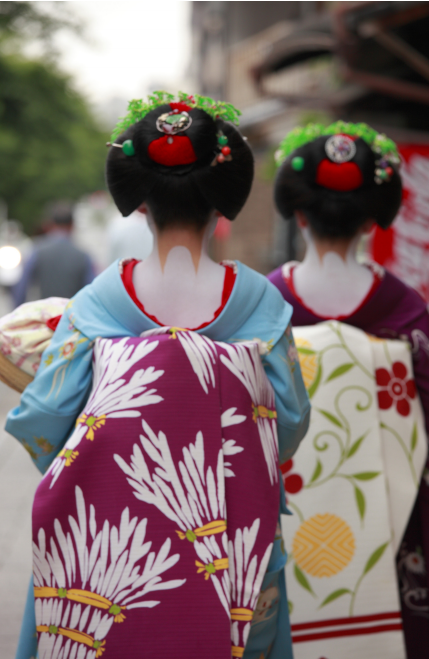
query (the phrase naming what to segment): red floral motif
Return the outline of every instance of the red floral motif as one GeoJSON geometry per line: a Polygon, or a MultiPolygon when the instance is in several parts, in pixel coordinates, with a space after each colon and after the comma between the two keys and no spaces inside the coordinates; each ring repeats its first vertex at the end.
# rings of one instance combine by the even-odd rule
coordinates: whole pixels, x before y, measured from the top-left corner
{"type": "Polygon", "coordinates": [[[291,459],[281,465],[280,467],[282,474],[285,491],[290,494],[297,494],[302,488],[304,484],[302,477],[298,474],[288,474],[293,468],[293,460],[291,459]]]}
{"type": "Polygon", "coordinates": [[[408,416],[410,412],[410,406],[409,399],[414,399],[416,394],[416,389],[414,379],[407,379],[408,374],[407,367],[401,362],[396,362],[392,364],[392,373],[383,367],[376,370],[376,380],[377,384],[380,388],[378,392],[378,402],[380,409],[387,410],[394,404],[398,413],[403,416],[408,416]]]}
{"type": "Polygon", "coordinates": [[[4,355],[6,356],[11,354],[11,349],[8,344],[4,344],[0,345],[0,352],[4,355]]]}

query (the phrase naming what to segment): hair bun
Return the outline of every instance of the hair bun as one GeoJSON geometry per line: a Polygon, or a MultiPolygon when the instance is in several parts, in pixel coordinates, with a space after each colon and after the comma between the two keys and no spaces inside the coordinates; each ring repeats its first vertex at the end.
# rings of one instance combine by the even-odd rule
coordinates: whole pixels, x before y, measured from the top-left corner
{"type": "Polygon", "coordinates": [[[327,127],[315,124],[292,130],[282,142],[276,156],[279,168],[275,186],[275,202],[281,214],[286,218],[292,216],[296,210],[304,211],[314,231],[321,237],[352,237],[367,219],[372,219],[383,228],[387,228],[393,220],[399,208],[401,200],[401,180],[398,172],[399,156],[396,145],[393,141],[364,124],[352,124],[339,121],[327,127]]]}
{"type": "Polygon", "coordinates": [[[211,211],[215,209],[230,220],[234,219],[244,204],[249,194],[253,177],[253,156],[246,142],[235,127],[238,123],[240,112],[229,103],[197,95],[191,96],[179,92],[178,99],[165,92],[154,92],[147,101],[135,99],[129,103],[127,115],[120,119],[112,135],[106,166],[106,177],[109,189],[118,208],[123,215],[128,215],[144,202],[149,204],[155,221],[159,227],[180,223],[195,223],[199,226],[204,225],[211,211]]]}
{"type": "Polygon", "coordinates": [[[195,167],[207,165],[214,158],[217,144],[217,130],[215,121],[203,110],[196,108],[191,108],[182,104],[180,109],[174,104],[166,104],[151,111],[140,121],[136,124],[135,135],[133,140],[136,156],[143,165],[159,165],[165,172],[165,168],[179,174],[189,171],[195,167]]]}

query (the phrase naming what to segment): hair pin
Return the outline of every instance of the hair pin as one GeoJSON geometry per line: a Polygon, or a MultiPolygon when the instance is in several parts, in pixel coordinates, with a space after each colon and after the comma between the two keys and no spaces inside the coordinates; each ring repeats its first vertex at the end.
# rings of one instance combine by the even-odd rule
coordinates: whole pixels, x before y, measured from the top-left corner
{"type": "Polygon", "coordinates": [[[386,157],[385,157],[375,162],[376,166],[374,180],[377,185],[379,185],[385,182],[389,182],[394,172],[393,167],[392,169],[390,160],[386,157]]]}
{"type": "Polygon", "coordinates": [[[231,153],[231,149],[228,145],[228,138],[221,131],[217,135],[217,142],[218,142],[217,146],[219,150],[219,153],[215,155],[215,157],[210,166],[215,166],[219,163],[221,164],[227,161],[231,161],[232,159],[231,153]]]}
{"type": "Polygon", "coordinates": [[[126,156],[131,156],[135,155],[135,151],[134,146],[132,140],[125,140],[122,144],[107,142],[106,145],[108,147],[112,147],[121,148],[123,152],[126,156]]]}
{"type": "Polygon", "coordinates": [[[305,163],[304,158],[300,157],[301,156],[297,156],[291,159],[291,166],[294,171],[301,171],[304,169],[305,163]]]}

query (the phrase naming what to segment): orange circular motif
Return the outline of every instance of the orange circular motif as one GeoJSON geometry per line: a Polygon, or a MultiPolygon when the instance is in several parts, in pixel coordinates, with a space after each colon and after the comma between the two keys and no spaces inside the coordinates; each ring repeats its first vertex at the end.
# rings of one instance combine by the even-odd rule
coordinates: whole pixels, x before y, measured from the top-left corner
{"type": "Polygon", "coordinates": [[[301,371],[306,389],[308,390],[313,383],[316,377],[318,366],[317,354],[306,354],[300,351],[299,348],[305,348],[312,349],[311,343],[308,341],[299,337],[295,336],[295,344],[298,350],[298,354],[301,371]]]}
{"type": "Polygon", "coordinates": [[[338,573],[346,567],[352,559],[355,552],[355,540],[352,530],[345,521],[335,515],[327,513],[316,515],[303,522],[294,536],[292,548],[294,558],[298,566],[305,572],[317,578],[330,577],[338,573]]]}

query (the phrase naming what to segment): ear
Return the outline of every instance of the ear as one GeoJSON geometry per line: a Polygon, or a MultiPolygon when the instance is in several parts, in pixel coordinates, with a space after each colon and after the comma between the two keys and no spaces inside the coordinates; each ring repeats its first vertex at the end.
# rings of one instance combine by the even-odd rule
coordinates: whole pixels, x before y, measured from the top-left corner
{"type": "Polygon", "coordinates": [[[296,210],[295,212],[295,216],[297,223],[300,228],[304,228],[308,227],[308,223],[309,224],[304,212],[300,210],[296,210]]]}
{"type": "Polygon", "coordinates": [[[137,211],[145,215],[147,215],[148,211],[148,208],[145,202],[144,201],[137,209],[137,211]]]}

